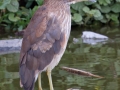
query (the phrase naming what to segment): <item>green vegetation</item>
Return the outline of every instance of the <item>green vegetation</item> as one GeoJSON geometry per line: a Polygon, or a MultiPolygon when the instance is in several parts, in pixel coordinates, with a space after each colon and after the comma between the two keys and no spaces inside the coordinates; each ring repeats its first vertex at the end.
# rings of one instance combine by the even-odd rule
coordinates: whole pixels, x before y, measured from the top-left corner
{"type": "Polygon", "coordinates": [[[33,2],[35,1],[33,0],[24,0],[27,2],[18,2],[18,0],[0,0],[0,26],[6,27],[5,28],[6,32],[15,31],[17,30],[20,31],[24,29],[28,23],[30,19],[36,10],[37,10],[38,6],[39,5],[43,4],[42,3],[42,0],[36,0],[36,6],[34,6],[31,10],[30,6],[31,7],[33,2]],[[20,7],[20,3],[21,4],[25,3],[23,7],[22,4],[20,7]]]}
{"type": "MultiPolygon", "coordinates": [[[[97,0],[97,2],[96,3],[88,2],[82,2],[72,5],[71,4],[72,20],[72,24],[75,25],[92,26],[99,26],[103,24],[105,24],[113,26],[119,26],[120,22],[120,8],[120,0],[97,0]]],[[[17,0],[0,0],[0,27],[4,27],[6,31],[6,32],[15,31],[17,30],[20,31],[24,29],[28,23],[30,19],[39,6],[42,4],[43,0],[23,0],[25,1],[17,0]]]]}
{"type": "Polygon", "coordinates": [[[98,25],[99,23],[108,24],[112,26],[118,26],[120,22],[119,19],[120,21],[120,0],[97,0],[97,3],[87,2],[81,2],[74,5],[72,5],[72,13],[73,17],[72,20],[76,23],[80,25],[84,24],[85,25],[98,25]]]}

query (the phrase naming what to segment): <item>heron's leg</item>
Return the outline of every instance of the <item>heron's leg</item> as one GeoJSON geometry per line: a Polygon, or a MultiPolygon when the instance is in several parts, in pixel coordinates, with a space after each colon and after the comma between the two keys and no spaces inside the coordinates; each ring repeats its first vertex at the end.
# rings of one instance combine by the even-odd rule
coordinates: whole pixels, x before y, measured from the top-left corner
{"type": "Polygon", "coordinates": [[[38,78],[38,84],[39,90],[42,90],[41,81],[41,73],[39,73],[38,78]]]}
{"type": "Polygon", "coordinates": [[[49,81],[50,89],[50,90],[54,90],[53,87],[51,74],[51,70],[47,69],[47,73],[49,81]]]}

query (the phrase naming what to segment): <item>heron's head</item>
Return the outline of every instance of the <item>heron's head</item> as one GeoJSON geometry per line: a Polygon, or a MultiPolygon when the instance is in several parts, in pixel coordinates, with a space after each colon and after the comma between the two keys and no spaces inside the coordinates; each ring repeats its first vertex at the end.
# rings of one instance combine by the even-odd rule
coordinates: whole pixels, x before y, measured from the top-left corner
{"type": "Polygon", "coordinates": [[[63,1],[67,2],[74,3],[85,1],[97,2],[95,1],[97,0],[44,0],[44,2],[51,1],[63,1]]]}
{"type": "Polygon", "coordinates": [[[70,4],[74,4],[78,2],[87,1],[96,2],[96,0],[63,0],[69,3],[70,4]]]}
{"type": "Polygon", "coordinates": [[[70,4],[74,4],[78,2],[87,1],[96,2],[96,0],[44,0],[45,3],[48,3],[46,2],[51,3],[58,2],[56,3],[63,2],[70,5],[70,4]]]}

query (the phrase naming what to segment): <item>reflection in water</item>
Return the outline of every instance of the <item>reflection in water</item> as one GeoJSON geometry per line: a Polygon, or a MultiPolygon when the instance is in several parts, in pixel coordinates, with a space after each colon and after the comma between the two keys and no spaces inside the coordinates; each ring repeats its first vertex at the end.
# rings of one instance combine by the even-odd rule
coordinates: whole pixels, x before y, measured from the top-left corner
{"type": "Polygon", "coordinates": [[[18,69],[18,60],[19,54],[7,54],[9,55],[4,55],[0,56],[0,90],[17,90],[18,86],[17,88],[16,85],[14,83],[15,80],[19,78],[18,69]]]}
{"type": "MultiPolygon", "coordinates": [[[[81,38],[78,43],[74,44],[72,40],[74,39],[72,38],[77,38],[81,36],[75,33],[79,33],[75,31],[76,32],[71,33],[71,35],[67,49],[61,61],[58,66],[54,69],[52,73],[53,77],[53,82],[55,89],[56,90],[65,90],[71,88],[75,88],[81,90],[120,90],[120,42],[120,38],[117,38],[115,43],[108,43],[104,44],[104,45],[100,43],[95,45],[90,45],[82,43],[82,42],[81,38]],[[80,76],[69,73],[60,69],[61,66],[66,66],[76,68],[87,71],[91,72],[91,73],[99,75],[104,77],[106,77],[102,79],[87,77],[80,76]]],[[[19,72],[18,74],[19,68],[19,63],[18,65],[19,59],[19,53],[15,53],[17,54],[11,54],[1,55],[0,58],[0,90],[22,90],[19,86],[19,72]]],[[[49,90],[48,80],[47,77],[46,73],[43,72],[42,77],[42,85],[44,89],[45,90],[49,90]]],[[[35,90],[39,90],[36,88],[38,87],[36,82],[36,85],[35,90]]]]}

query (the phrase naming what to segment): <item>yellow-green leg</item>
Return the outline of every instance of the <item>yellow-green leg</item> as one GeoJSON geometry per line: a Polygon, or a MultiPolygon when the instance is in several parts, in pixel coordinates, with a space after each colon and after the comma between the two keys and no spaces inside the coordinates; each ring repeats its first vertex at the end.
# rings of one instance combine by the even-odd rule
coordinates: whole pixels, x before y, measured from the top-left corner
{"type": "Polygon", "coordinates": [[[39,90],[42,90],[41,81],[41,72],[38,76],[38,84],[39,90]]]}
{"type": "Polygon", "coordinates": [[[51,74],[51,70],[48,69],[47,72],[48,78],[49,80],[50,90],[54,90],[53,87],[51,74]]]}

